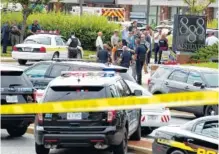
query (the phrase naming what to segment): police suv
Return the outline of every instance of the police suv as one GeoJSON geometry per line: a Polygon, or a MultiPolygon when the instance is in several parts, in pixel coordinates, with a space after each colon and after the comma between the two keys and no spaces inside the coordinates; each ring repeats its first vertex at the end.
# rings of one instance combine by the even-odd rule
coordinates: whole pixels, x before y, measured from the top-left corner
{"type": "MultiPolygon", "coordinates": [[[[37,154],[48,154],[51,148],[57,148],[84,147],[93,147],[97,149],[106,149],[114,152],[114,154],[127,154],[127,149],[128,139],[139,140],[141,139],[141,109],[123,110],[116,110],[104,111],[104,109],[100,112],[86,112],[74,113],[38,114],[35,119],[35,148],[37,154]]],[[[136,90],[132,94],[130,89],[126,89],[127,85],[121,77],[114,72],[106,72],[88,71],[72,72],[68,71],[66,72],[62,72],[61,76],[56,78],[49,83],[42,98],[41,103],[59,101],[91,99],[102,98],[124,97],[133,96],[133,95],[138,96],[142,95],[142,91],[136,90]]]]}

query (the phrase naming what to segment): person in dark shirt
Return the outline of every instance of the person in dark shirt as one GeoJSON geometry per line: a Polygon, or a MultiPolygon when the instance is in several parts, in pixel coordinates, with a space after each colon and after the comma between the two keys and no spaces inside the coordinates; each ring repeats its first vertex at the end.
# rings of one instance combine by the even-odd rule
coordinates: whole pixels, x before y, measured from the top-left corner
{"type": "Polygon", "coordinates": [[[1,43],[3,47],[2,49],[2,53],[7,53],[7,47],[9,42],[10,36],[10,29],[9,22],[7,22],[2,26],[1,31],[1,43]]]}
{"type": "Polygon", "coordinates": [[[39,25],[37,20],[35,20],[31,26],[30,25],[29,30],[31,34],[35,34],[38,30],[42,30],[41,29],[40,25],[39,25]]]}
{"type": "Polygon", "coordinates": [[[103,46],[104,49],[100,50],[97,54],[97,61],[101,63],[108,63],[110,58],[109,51],[108,50],[108,46],[109,45],[105,44],[103,46]]]}
{"type": "Polygon", "coordinates": [[[162,53],[163,51],[167,51],[168,49],[168,41],[166,37],[166,34],[162,34],[161,37],[161,39],[159,41],[159,55],[158,64],[161,64],[162,53]]]}
{"type": "Polygon", "coordinates": [[[136,66],[137,82],[140,86],[142,83],[142,70],[144,63],[145,65],[146,55],[146,49],[145,45],[139,43],[142,41],[140,39],[136,39],[136,44],[137,46],[135,52],[136,66]]]}
{"type": "Polygon", "coordinates": [[[131,52],[129,50],[128,52],[128,47],[127,46],[123,46],[123,51],[121,55],[121,64],[119,64],[123,67],[129,68],[130,64],[131,64],[132,56],[131,52]]]}

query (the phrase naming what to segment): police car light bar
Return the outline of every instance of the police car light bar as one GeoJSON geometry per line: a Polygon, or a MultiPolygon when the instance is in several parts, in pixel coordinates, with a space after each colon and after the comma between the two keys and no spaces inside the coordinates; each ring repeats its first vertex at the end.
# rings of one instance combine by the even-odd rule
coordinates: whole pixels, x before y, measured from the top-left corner
{"type": "Polygon", "coordinates": [[[59,35],[60,33],[61,32],[57,30],[53,31],[47,31],[41,30],[37,30],[36,34],[48,34],[59,35]]]}
{"type": "Polygon", "coordinates": [[[97,62],[94,60],[81,59],[73,58],[54,58],[51,60],[56,61],[73,61],[86,62],[97,62]]]}
{"type": "Polygon", "coordinates": [[[113,71],[103,72],[105,71],[63,71],[62,73],[61,71],[61,76],[64,77],[68,77],[72,76],[79,77],[85,77],[90,76],[95,77],[93,76],[108,77],[113,77],[115,76],[115,72],[113,71]]]}

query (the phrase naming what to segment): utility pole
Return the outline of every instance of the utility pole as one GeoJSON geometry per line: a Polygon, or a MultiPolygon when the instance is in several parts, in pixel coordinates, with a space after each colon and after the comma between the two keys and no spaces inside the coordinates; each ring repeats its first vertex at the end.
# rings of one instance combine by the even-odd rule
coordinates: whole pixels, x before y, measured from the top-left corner
{"type": "Polygon", "coordinates": [[[83,14],[83,0],[79,0],[80,6],[80,16],[84,15],[83,14]]]}
{"type": "Polygon", "coordinates": [[[147,8],[146,13],[146,24],[149,25],[149,21],[150,9],[150,0],[146,0],[146,10],[147,8]]]}

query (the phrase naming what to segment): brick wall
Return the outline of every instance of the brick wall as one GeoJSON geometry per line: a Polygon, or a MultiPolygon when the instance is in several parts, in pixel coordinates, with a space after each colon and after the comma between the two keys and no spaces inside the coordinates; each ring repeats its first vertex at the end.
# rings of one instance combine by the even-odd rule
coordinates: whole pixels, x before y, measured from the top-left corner
{"type": "Polygon", "coordinates": [[[206,17],[207,15],[207,20],[212,20],[214,16],[214,8],[212,7],[210,7],[206,9],[205,12],[206,17]]]}
{"type": "Polygon", "coordinates": [[[167,6],[160,6],[160,21],[167,20],[168,20],[170,12],[169,11],[169,7],[167,6]]]}
{"type": "Polygon", "coordinates": [[[125,19],[126,21],[130,21],[130,13],[132,10],[132,6],[130,5],[126,5],[124,6],[125,10],[125,19]]]}

